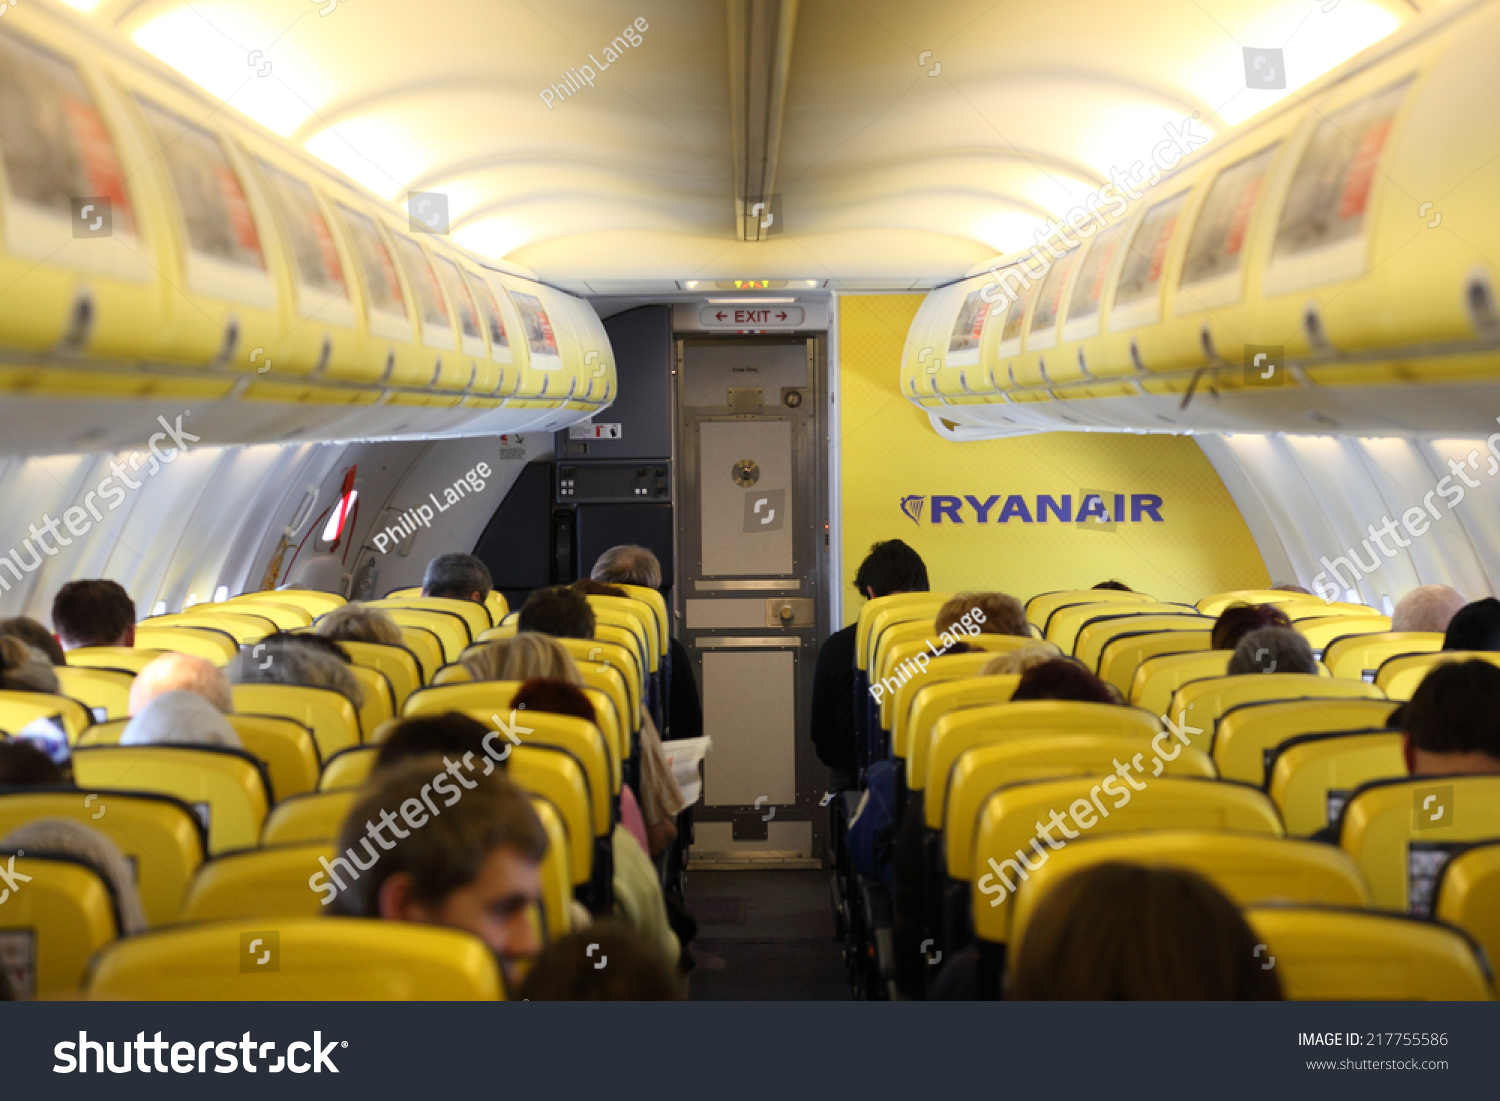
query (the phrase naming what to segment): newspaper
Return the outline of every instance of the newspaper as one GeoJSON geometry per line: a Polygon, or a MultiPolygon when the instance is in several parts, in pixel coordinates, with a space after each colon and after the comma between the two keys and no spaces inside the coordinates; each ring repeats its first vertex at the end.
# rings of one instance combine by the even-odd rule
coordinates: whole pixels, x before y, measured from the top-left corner
{"type": "Polygon", "coordinates": [[[712,745],[711,737],[704,736],[696,738],[664,741],[662,745],[667,761],[682,792],[686,806],[691,806],[699,800],[702,788],[702,773],[700,765],[712,745]]]}

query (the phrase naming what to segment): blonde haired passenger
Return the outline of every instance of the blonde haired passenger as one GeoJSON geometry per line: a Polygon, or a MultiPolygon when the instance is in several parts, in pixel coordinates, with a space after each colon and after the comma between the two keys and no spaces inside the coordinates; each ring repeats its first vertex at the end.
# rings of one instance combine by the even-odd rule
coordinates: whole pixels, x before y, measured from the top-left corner
{"type": "Polygon", "coordinates": [[[571,654],[551,636],[533,632],[521,632],[512,637],[494,640],[483,648],[464,657],[461,662],[475,681],[512,681],[523,682],[537,677],[564,681],[578,687],[584,683],[571,654]]]}
{"type": "Polygon", "coordinates": [[[998,654],[983,666],[980,675],[1013,674],[1023,674],[1035,666],[1065,656],[1059,647],[1050,642],[1038,640],[1006,653],[998,654]]]}
{"type": "Polygon", "coordinates": [[[315,627],[315,634],[337,641],[365,642],[392,645],[403,645],[403,640],[400,628],[386,612],[361,602],[352,602],[333,609],[319,618],[315,627]]]}

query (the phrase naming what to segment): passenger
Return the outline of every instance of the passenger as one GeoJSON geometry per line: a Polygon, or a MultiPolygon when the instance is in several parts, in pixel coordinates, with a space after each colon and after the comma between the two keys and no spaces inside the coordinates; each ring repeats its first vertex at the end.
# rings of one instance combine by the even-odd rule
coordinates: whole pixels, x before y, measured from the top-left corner
{"type": "Polygon", "coordinates": [[[585,597],[565,586],[537,589],[529,597],[520,610],[517,623],[517,632],[537,632],[559,638],[593,639],[596,623],[595,616],[585,597]]]}
{"type": "MultiPolygon", "coordinates": [[[[662,734],[668,740],[702,737],[703,723],[701,700],[688,653],[675,636],[669,636],[671,682],[668,699],[668,730],[662,734]]],[[[591,572],[591,580],[617,585],[633,585],[660,591],[663,585],[662,567],[656,556],[650,549],[639,545],[627,544],[613,547],[601,554],[591,572]]]]}
{"type": "Polygon", "coordinates": [[[537,955],[540,945],[533,916],[541,895],[540,868],[549,840],[526,795],[499,770],[485,777],[479,769],[462,776],[463,783],[448,778],[449,765],[441,754],[408,759],[375,776],[342,825],[333,861],[323,860],[327,879],[321,887],[328,913],[457,928],[479,936],[495,955],[510,989],[516,989],[519,965],[537,955]],[[444,785],[458,797],[443,794],[444,785]],[[389,836],[380,832],[390,823],[389,836]],[[441,798],[433,799],[435,785],[441,798]]]}
{"type": "Polygon", "coordinates": [[[54,666],[67,664],[63,649],[55,637],[40,622],[25,616],[17,616],[0,621],[0,636],[8,636],[16,638],[42,653],[54,666]]]}
{"type": "MultiPolygon", "coordinates": [[[[647,940],[655,950],[674,962],[680,958],[682,947],[671,926],[659,875],[647,852],[649,845],[640,810],[628,785],[622,785],[620,819],[612,833],[614,915],[625,925],[647,940]]],[[[510,701],[512,709],[568,715],[595,723],[597,718],[592,704],[580,688],[563,681],[534,678],[525,682],[510,701]]]]}
{"type": "Polygon", "coordinates": [[[1279,583],[1271,586],[1271,591],[1279,591],[1297,593],[1311,596],[1314,595],[1311,591],[1297,584],[1291,583],[1279,583]]]}
{"type": "Polygon", "coordinates": [[[62,648],[68,650],[91,646],[113,646],[132,647],[134,643],[136,613],[134,605],[125,589],[117,582],[105,579],[86,579],[69,582],[60,588],[53,601],[52,610],[53,627],[62,648]]]}
{"type": "Polygon", "coordinates": [[[1245,633],[1264,627],[1292,628],[1291,620],[1278,606],[1266,604],[1250,604],[1242,602],[1229,605],[1223,610],[1211,630],[1211,648],[1217,650],[1234,650],[1245,633]]]}
{"type": "Polygon", "coordinates": [[[967,615],[980,633],[1028,637],[1030,633],[1024,610],[1019,600],[1007,594],[996,592],[967,592],[955,595],[940,607],[934,622],[934,630],[938,633],[954,633],[955,626],[962,632],[961,620],[967,615]],[[976,611],[983,616],[982,620],[976,615],[976,611]]]}
{"type": "Polygon", "coordinates": [[[412,758],[438,754],[461,761],[465,754],[472,754],[474,760],[482,761],[486,754],[484,742],[492,729],[468,715],[452,711],[442,714],[401,719],[378,748],[374,770],[384,770],[412,758]]]}
{"type": "Polygon", "coordinates": [[[352,602],[336,608],[319,617],[315,629],[317,635],[336,641],[364,642],[399,646],[404,643],[400,628],[384,610],[359,602],[352,602]]]}
{"type": "Polygon", "coordinates": [[[1281,1000],[1282,992],[1276,970],[1266,968],[1257,954],[1258,938],[1230,899],[1205,877],[1187,870],[1109,862],[1079,872],[1060,881],[1038,901],[1014,960],[1008,996],[1011,1000],[1168,1001],[1281,1000]]]}
{"type": "Polygon", "coordinates": [[[463,657],[461,663],[475,681],[523,681],[536,677],[562,680],[575,685],[583,685],[582,677],[571,655],[550,635],[533,632],[520,632],[509,638],[497,639],[463,657]]]}
{"type": "Polygon", "coordinates": [[[238,656],[229,668],[229,678],[233,684],[277,684],[332,689],[345,695],[357,709],[363,706],[363,690],[350,669],[350,658],[336,642],[315,634],[294,634],[278,632],[254,644],[243,646],[238,656]]]}
{"type": "Polygon", "coordinates": [[[1392,616],[1391,630],[1397,632],[1446,632],[1453,618],[1466,604],[1465,598],[1457,590],[1445,585],[1423,585],[1405,594],[1396,604],[1392,616]]]}
{"type": "Polygon", "coordinates": [[[1013,702],[1036,700],[1067,700],[1120,705],[1123,701],[1118,689],[1089,672],[1080,662],[1070,658],[1059,658],[1037,664],[1024,672],[1011,698],[1013,702]]]}
{"type": "Polygon", "coordinates": [[[483,561],[473,555],[452,553],[435,557],[429,562],[424,574],[421,595],[425,597],[437,597],[466,600],[483,604],[493,587],[490,571],[483,561]]]}
{"type": "Polygon", "coordinates": [[[129,698],[129,710],[132,715],[138,714],[159,696],[176,691],[187,691],[202,697],[224,714],[233,710],[231,687],[222,670],[204,658],[178,653],[168,653],[147,663],[132,681],[129,698]]]}
{"type": "Polygon", "coordinates": [[[1500,651],[1500,601],[1491,596],[1466,605],[1454,615],[1446,630],[1443,646],[1444,651],[1500,651]]]}
{"type": "Polygon", "coordinates": [[[1120,581],[1116,580],[1108,580],[1091,586],[1095,590],[1109,590],[1125,592],[1135,592],[1131,588],[1120,581]]]}
{"type": "MultiPolygon", "coordinates": [[[[853,789],[858,785],[854,701],[856,623],[829,635],[819,651],[813,679],[811,710],[811,735],[819,760],[830,769],[830,791],[853,789]]],[[[866,600],[906,592],[929,592],[927,568],[917,552],[899,539],[875,543],[855,574],[854,587],[866,600]]]]}
{"type": "Polygon", "coordinates": [[[1413,776],[1500,774],[1500,688],[1500,668],[1480,659],[1446,662],[1435,667],[1424,678],[1411,699],[1391,717],[1405,734],[1404,753],[1409,773],[1413,776]]]}
{"type": "Polygon", "coordinates": [[[110,887],[119,917],[121,936],[129,936],[146,931],[147,922],[136,881],[135,871],[114,841],[101,832],[72,819],[58,817],[37,819],[13,830],[0,841],[0,850],[24,851],[31,857],[59,856],[78,861],[94,869],[110,887]]]}
{"type": "Polygon", "coordinates": [[[608,922],[600,922],[555,940],[543,950],[521,986],[518,997],[532,1001],[672,1001],[684,998],[682,985],[668,962],[636,933],[608,922]]]}
{"type": "Polygon", "coordinates": [[[191,690],[179,689],[156,695],[149,704],[133,714],[120,736],[120,745],[187,745],[244,748],[237,732],[218,709],[202,696],[191,690]]]}
{"type": "Polygon", "coordinates": [[[40,748],[29,741],[19,739],[0,741],[0,788],[68,786],[69,781],[64,769],[40,748]]]}
{"type": "Polygon", "coordinates": [[[1063,653],[1059,647],[1052,643],[1041,640],[1037,640],[1015,650],[998,654],[987,662],[981,671],[981,675],[1012,674],[1023,674],[1032,668],[1045,662],[1063,658],[1063,653]]]}
{"type": "Polygon", "coordinates": [[[59,682],[52,664],[43,653],[13,635],[0,635],[0,689],[8,690],[55,694],[59,692],[59,682]]]}
{"type": "Polygon", "coordinates": [[[1314,674],[1319,670],[1309,643],[1301,633],[1293,629],[1277,627],[1267,627],[1250,631],[1243,636],[1229,662],[1227,670],[1229,675],[1257,673],[1291,673],[1314,674]]]}

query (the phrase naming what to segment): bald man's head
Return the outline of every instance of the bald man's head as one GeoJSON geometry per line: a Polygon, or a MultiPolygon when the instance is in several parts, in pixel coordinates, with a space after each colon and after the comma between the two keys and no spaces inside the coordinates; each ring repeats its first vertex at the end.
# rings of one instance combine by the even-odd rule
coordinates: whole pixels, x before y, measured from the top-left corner
{"type": "Polygon", "coordinates": [[[131,714],[138,714],[157,697],[173,691],[188,691],[205,699],[220,712],[232,711],[231,686],[222,671],[210,662],[200,657],[170,652],[148,663],[135,678],[131,687],[129,703],[131,714]]]}

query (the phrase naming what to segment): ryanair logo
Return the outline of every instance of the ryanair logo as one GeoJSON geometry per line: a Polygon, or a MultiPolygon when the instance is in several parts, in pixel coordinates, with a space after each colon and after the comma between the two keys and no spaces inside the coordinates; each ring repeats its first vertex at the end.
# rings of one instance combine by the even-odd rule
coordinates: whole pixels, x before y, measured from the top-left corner
{"type": "Polygon", "coordinates": [[[1100,530],[1112,530],[1117,523],[1163,523],[1163,497],[1148,493],[1123,494],[1081,489],[1077,494],[993,495],[982,498],[972,495],[906,495],[899,500],[902,513],[920,527],[924,510],[929,514],[928,525],[1017,522],[1026,524],[1056,522],[1100,530]]]}

